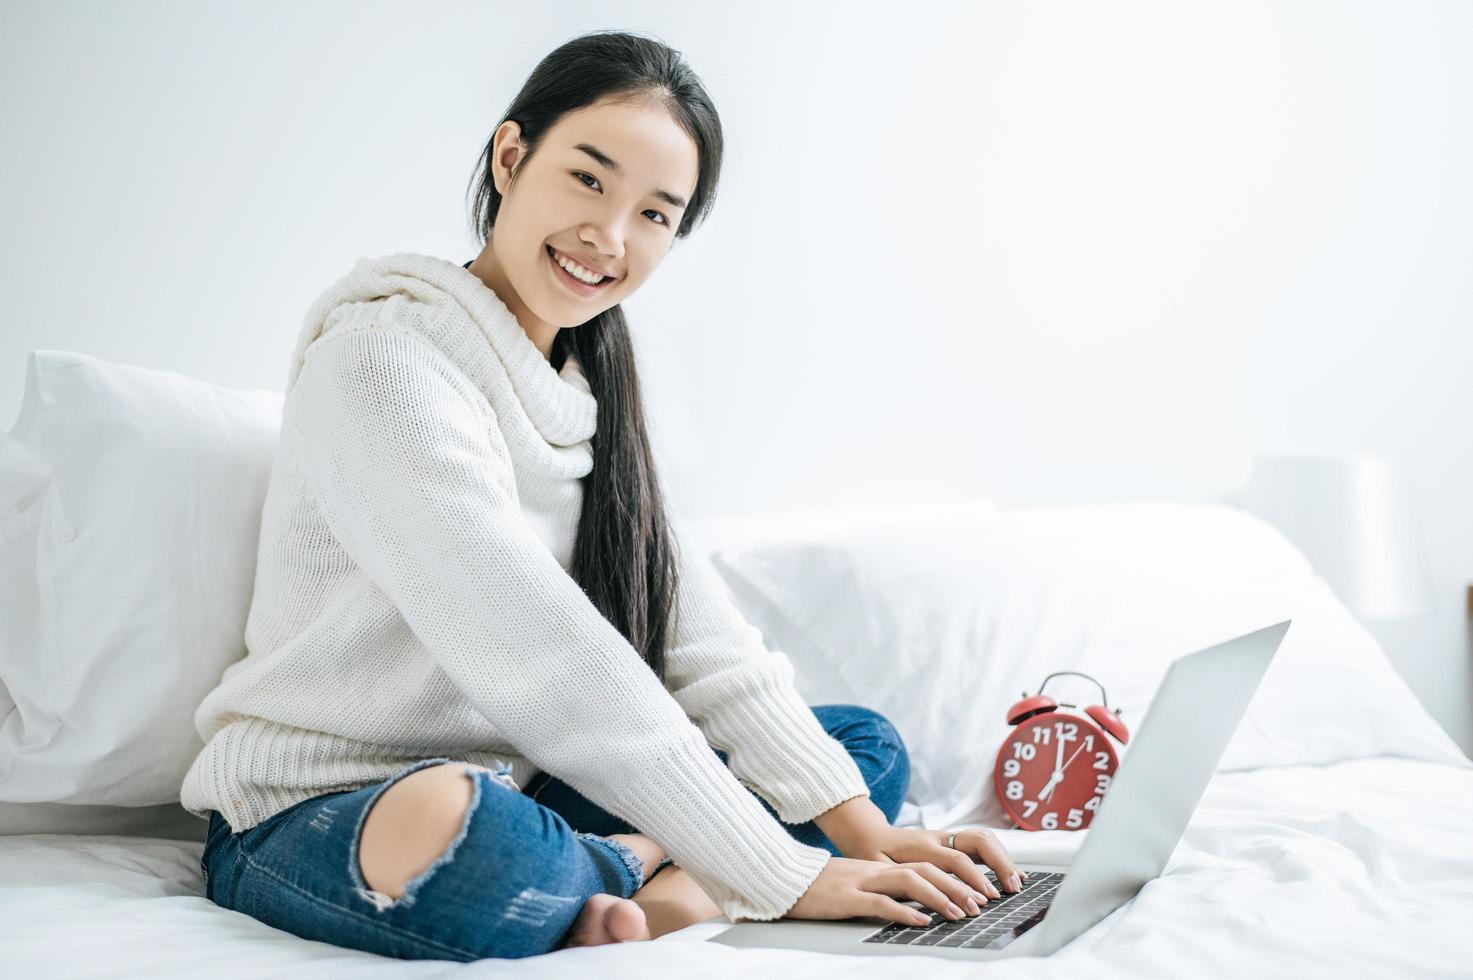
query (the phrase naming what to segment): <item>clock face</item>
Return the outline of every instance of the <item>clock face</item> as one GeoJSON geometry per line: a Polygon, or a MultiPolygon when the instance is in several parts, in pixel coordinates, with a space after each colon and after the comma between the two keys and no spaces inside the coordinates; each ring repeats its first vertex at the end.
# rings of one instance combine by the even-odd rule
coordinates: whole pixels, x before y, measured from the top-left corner
{"type": "Polygon", "coordinates": [[[1016,825],[1026,830],[1086,829],[1098,809],[1118,767],[1118,757],[1104,732],[1086,718],[1051,711],[1035,715],[1016,726],[1001,746],[995,767],[994,784],[999,800],[1016,825]]]}

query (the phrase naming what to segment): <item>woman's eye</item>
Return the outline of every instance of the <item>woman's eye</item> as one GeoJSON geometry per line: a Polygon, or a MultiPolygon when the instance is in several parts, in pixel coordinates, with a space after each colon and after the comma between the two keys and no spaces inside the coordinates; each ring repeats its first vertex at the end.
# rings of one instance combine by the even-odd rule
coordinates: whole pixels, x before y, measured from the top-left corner
{"type": "MultiPolygon", "coordinates": [[[[574,172],[574,176],[586,187],[593,188],[598,183],[597,178],[585,172],[574,172]],[[590,184],[582,180],[583,177],[587,177],[595,183],[590,184]]],[[[645,212],[647,214],[655,214],[659,219],[658,224],[668,225],[670,221],[661,213],[652,209],[645,212]]]]}

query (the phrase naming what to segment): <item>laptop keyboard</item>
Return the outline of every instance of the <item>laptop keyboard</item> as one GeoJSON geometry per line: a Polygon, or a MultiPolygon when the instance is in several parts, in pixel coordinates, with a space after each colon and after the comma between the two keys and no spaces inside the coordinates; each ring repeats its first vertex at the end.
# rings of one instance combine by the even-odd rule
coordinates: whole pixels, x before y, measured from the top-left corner
{"type": "MultiPolygon", "coordinates": [[[[863,941],[902,945],[977,948],[1001,948],[1042,920],[1057,888],[1064,878],[1062,873],[1031,872],[1018,893],[1011,893],[998,887],[1003,896],[980,906],[981,914],[953,921],[926,908],[919,909],[930,915],[931,923],[925,926],[891,923],[864,937],[863,941]]],[[[997,887],[996,875],[989,871],[986,877],[997,887]]],[[[912,901],[903,904],[919,907],[912,901]]]]}

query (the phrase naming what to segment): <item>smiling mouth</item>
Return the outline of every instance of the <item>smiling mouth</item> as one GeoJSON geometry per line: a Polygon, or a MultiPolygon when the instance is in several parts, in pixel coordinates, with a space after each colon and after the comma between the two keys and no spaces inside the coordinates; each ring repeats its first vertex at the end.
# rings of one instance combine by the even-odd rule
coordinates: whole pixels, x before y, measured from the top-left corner
{"type": "Polygon", "coordinates": [[[575,277],[560,265],[558,260],[559,255],[553,247],[545,244],[545,250],[557,271],[572,283],[587,289],[595,290],[603,287],[613,281],[613,277],[604,276],[594,283],[589,283],[575,277]]]}

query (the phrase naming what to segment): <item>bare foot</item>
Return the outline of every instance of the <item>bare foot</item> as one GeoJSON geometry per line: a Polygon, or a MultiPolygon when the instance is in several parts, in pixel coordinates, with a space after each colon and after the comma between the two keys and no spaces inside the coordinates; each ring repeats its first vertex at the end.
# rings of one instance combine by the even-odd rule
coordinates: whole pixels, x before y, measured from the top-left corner
{"type": "Polygon", "coordinates": [[[600,945],[617,942],[651,940],[644,910],[632,900],[607,893],[597,893],[588,898],[560,948],[600,945]]]}

